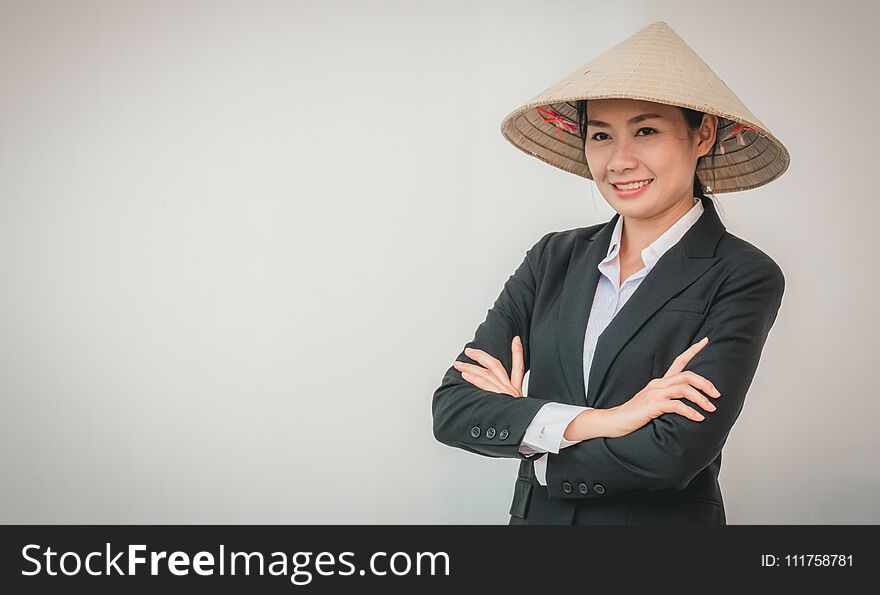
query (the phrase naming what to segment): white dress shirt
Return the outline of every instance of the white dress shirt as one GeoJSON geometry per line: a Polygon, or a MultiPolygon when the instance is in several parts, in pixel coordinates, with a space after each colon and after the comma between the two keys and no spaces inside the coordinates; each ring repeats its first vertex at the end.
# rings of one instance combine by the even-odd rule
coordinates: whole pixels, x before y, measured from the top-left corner
{"type": "MultiPolygon", "coordinates": [[[[594,350],[600,335],[665,252],[677,243],[705,210],[699,197],[694,197],[694,206],[665,232],[640,253],[645,267],[628,277],[620,286],[619,244],[623,225],[623,217],[618,218],[610,242],[606,258],[598,264],[600,275],[589,318],[584,341],[584,363],[583,367],[584,385],[587,390],[594,350]]],[[[559,450],[580,442],[566,440],[563,435],[570,422],[587,407],[552,402],[543,405],[527,428],[519,449],[521,454],[551,453],[558,454],[559,450]]],[[[547,454],[533,460],[534,470],[539,483],[546,486],[547,454]]]]}

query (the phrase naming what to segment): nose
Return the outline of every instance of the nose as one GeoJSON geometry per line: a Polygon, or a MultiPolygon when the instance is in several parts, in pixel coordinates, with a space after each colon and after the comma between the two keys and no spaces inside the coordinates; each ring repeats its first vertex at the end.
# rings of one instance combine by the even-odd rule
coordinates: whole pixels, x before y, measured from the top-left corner
{"type": "Polygon", "coordinates": [[[636,169],[638,165],[633,149],[632,145],[628,140],[615,142],[612,148],[612,152],[608,161],[607,165],[608,171],[617,174],[630,169],[636,169]]]}

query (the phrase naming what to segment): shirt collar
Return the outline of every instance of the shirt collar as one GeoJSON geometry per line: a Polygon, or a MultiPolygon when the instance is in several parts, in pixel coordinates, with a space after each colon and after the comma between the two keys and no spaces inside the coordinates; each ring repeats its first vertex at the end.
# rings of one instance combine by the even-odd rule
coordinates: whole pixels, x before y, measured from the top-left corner
{"type": "MultiPolygon", "coordinates": [[[[694,204],[688,212],[677,220],[674,224],[652,243],[642,250],[641,256],[646,268],[650,270],[665,252],[677,243],[702,214],[704,210],[700,197],[694,197],[694,204]]],[[[601,265],[611,261],[618,256],[619,248],[619,243],[623,225],[623,217],[619,216],[614,228],[606,257],[600,264],[601,265]]]]}

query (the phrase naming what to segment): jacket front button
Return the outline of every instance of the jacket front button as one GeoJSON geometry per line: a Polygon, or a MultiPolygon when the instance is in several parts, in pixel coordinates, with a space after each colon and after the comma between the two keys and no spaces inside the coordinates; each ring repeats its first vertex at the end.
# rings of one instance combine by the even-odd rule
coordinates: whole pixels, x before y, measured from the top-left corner
{"type": "Polygon", "coordinates": [[[589,492],[588,487],[586,483],[582,482],[578,485],[579,492],[584,495],[585,495],[589,492]]]}
{"type": "Polygon", "coordinates": [[[593,488],[595,493],[599,495],[601,495],[605,493],[605,489],[603,485],[598,483],[596,483],[593,488]]]}
{"type": "Polygon", "coordinates": [[[510,432],[506,429],[502,429],[499,433],[498,437],[499,437],[500,440],[504,440],[508,438],[510,432]]]}
{"type": "Polygon", "coordinates": [[[564,481],[562,485],[563,491],[567,494],[569,494],[573,492],[572,486],[568,481],[564,481]]]}
{"type": "Polygon", "coordinates": [[[471,435],[473,438],[477,438],[480,436],[481,430],[479,426],[473,426],[471,430],[471,435]]]}
{"type": "Polygon", "coordinates": [[[486,434],[486,438],[491,439],[495,438],[496,432],[495,428],[491,427],[487,429],[486,434]]]}

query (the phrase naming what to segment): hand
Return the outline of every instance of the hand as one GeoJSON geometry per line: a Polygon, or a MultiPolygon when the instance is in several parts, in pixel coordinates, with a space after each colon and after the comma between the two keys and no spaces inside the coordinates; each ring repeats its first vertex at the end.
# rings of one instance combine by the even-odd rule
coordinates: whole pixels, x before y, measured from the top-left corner
{"type": "Polygon", "coordinates": [[[678,356],[661,379],[652,379],[645,388],[623,405],[607,409],[605,436],[610,438],[626,435],[642,427],[655,418],[665,413],[677,413],[695,421],[701,421],[706,418],[700,413],[679,400],[679,396],[688,399],[709,411],[715,411],[716,407],[710,400],[695,388],[699,388],[716,399],[721,394],[709,380],[691,371],[682,371],[687,364],[708,342],[708,336],[703,339],[690,347],[678,356]]]}
{"type": "Polygon", "coordinates": [[[456,360],[452,367],[461,372],[462,378],[481,389],[510,395],[514,397],[523,397],[522,388],[524,373],[524,364],[523,349],[520,337],[515,336],[512,343],[512,365],[511,376],[508,378],[505,368],[499,360],[482,350],[469,348],[465,348],[465,355],[485,366],[483,367],[456,360]]]}

